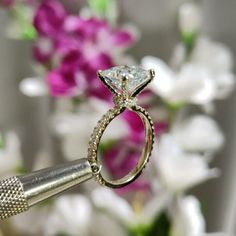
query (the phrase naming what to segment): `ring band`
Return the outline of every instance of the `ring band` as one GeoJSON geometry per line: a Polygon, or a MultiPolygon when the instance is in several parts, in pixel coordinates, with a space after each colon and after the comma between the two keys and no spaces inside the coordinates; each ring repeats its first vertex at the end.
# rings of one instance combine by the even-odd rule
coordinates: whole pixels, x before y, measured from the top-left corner
{"type": "Polygon", "coordinates": [[[113,101],[114,99],[115,106],[108,111],[98,122],[90,138],[88,152],[88,159],[95,177],[100,184],[103,185],[114,188],[122,187],[134,181],[142,172],[148,161],[152,151],[154,139],[154,131],[153,122],[150,116],[146,110],[136,104],[136,97],[151,81],[154,77],[154,71],[150,70],[146,71],[138,67],[119,66],[121,67],[114,67],[108,70],[98,72],[98,76],[114,95],[113,101]],[[145,131],[145,145],[142,151],[141,156],[134,169],[130,171],[127,175],[117,180],[109,180],[103,177],[101,173],[102,168],[98,161],[98,149],[100,141],[105,130],[111,121],[127,109],[136,113],[141,119],[143,123],[145,131]]]}

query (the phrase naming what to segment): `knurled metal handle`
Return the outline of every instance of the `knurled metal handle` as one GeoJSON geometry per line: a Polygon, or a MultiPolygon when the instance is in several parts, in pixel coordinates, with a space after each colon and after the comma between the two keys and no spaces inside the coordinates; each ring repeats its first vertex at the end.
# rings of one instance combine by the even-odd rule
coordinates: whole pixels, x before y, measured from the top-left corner
{"type": "Polygon", "coordinates": [[[24,193],[23,186],[20,180],[16,177],[12,177],[12,178],[7,179],[0,182],[0,219],[3,220],[10,217],[28,210],[29,208],[27,200],[24,193]]]}
{"type": "Polygon", "coordinates": [[[14,177],[1,181],[0,182],[0,219],[3,220],[10,217],[18,214],[28,210],[32,206],[48,198],[56,195],[66,190],[92,178],[93,174],[90,164],[86,158],[81,158],[81,159],[67,163],[57,166],[44,169],[27,174],[22,176],[14,177]]]}

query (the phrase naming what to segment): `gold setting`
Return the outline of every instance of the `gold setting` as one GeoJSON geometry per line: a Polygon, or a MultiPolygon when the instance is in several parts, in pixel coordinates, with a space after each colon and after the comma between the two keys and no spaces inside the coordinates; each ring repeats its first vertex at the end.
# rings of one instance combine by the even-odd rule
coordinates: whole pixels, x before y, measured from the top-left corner
{"type": "Polygon", "coordinates": [[[88,154],[88,160],[91,166],[93,172],[96,179],[101,185],[116,188],[122,187],[132,182],[141,174],[143,169],[146,165],[149,159],[153,147],[154,137],[154,131],[153,122],[150,116],[146,110],[136,104],[137,99],[136,97],[152,80],[155,76],[155,72],[151,69],[148,74],[148,78],[144,82],[137,86],[133,92],[129,94],[128,87],[128,75],[122,76],[121,85],[121,92],[119,92],[107,83],[105,79],[102,74],[102,71],[98,71],[98,76],[101,80],[109,89],[113,94],[113,99],[115,106],[108,111],[98,122],[92,133],[89,143],[88,154]],[[105,130],[111,121],[120,114],[127,109],[134,112],[141,118],[144,125],[145,133],[145,145],[142,151],[141,156],[135,168],[128,174],[122,178],[117,180],[109,180],[103,177],[101,173],[102,166],[99,164],[97,154],[100,141],[105,130]]]}

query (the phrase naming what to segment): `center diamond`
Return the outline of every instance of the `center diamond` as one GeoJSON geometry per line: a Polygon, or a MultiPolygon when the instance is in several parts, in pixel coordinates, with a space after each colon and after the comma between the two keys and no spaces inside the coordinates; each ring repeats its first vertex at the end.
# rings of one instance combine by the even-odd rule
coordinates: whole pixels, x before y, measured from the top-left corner
{"type": "Polygon", "coordinates": [[[127,84],[128,92],[130,95],[134,95],[141,90],[151,81],[152,77],[149,70],[145,70],[139,67],[131,66],[118,66],[107,70],[99,71],[99,76],[100,78],[113,92],[118,93],[122,92],[122,80],[125,76],[127,79],[127,84]]]}

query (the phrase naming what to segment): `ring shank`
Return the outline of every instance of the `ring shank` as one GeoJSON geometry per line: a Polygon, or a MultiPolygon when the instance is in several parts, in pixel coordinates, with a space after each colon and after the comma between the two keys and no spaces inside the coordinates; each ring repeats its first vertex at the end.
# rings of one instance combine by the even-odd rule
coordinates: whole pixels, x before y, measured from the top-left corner
{"type": "Polygon", "coordinates": [[[96,164],[98,163],[98,159],[97,154],[99,143],[104,132],[107,127],[112,120],[127,109],[136,113],[141,119],[143,123],[145,131],[145,145],[142,151],[141,156],[137,164],[128,174],[121,178],[116,180],[108,180],[102,176],[101,172],[95,174],[95,176],[99,183],[106,186],[114,188],[118,188],[123,187],[132,182],[141,174],[148,161],[153,147],[154,137],[154,130],[153,123],[150,116],[146,110],[141,107],[137,105],[132,106],[127,108],[123,107],[118,108],[116,107],[108,111],[99,122],[93,133],[91,137],[90,144],[88,152],[88,158],[91,165],[95,163],[96,164]]]}

